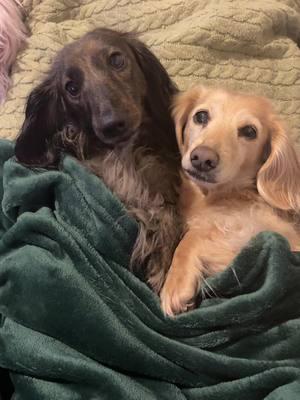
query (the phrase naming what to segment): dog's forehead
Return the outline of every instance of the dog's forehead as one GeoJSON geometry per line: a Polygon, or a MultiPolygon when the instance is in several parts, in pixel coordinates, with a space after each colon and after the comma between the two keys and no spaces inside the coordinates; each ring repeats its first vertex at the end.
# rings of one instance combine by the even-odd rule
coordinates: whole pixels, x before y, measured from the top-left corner
{"type": "Polygon", "coordinates": [[[264,98],[259,96],[249,95],[236,95],[236,99],[233,103],[232,107],[240,117],[241,119],[246,118],[244,119],[250,118],[254,118],[261,122],[261,125],[270,116],[271,116],[273,112],[269,102],[264,98]]]}
{"type": "Polygon", "coordinates": [[[221,106],[224,104],[226,104],[228,101],[228,97],[229,97],[228,93],[222,90],[217,90],[214,92],[209,92],[207,95],[207,101],[215,104],[221,106]]]}
{"type": "Polygon", "coordinates": [[[221,90],[217,90],[207,94],[206,102],[215,113],[216,114],[228,114],[244,117],[242,116],[254,117],[260,119],[264,118],[267,113],[270,113],[270,107],[269,103],[265,98],[258,96],[245,94],[235,93],[228,91],[221,90]]]}
{"type": "Polygon", "coordinates": [[[214,113],[212,114],[217,114],[223,111],[224,111],[224,107],[228,104],[228,93],[222,90],[208,90],[204,92],[202,92],[199,96],[198,101],[195,103],[190,115],[193,116],[196,111],[198,111],[203,108],[204,109],[209,109],[207,110],[214,113]]]}
{"type": "Polygon", "coordinates": [[[61,52],[61,56],[65,62],[75,63],[80,60],[82,61],[86,60],[99,56],[103,53],[105,54],[114,51],[119,50],[128,53],[128,46],[126,40],[120,36],[111,35],[107,34],[100,34],[96,35],[87,35],[80,39],[66,46],[61,52]]]}
{"type": "Polygon", "coordinates": [[[251,95],[238,93],[239,92],[232,92],[228,90],[218,89],[211,89],[209,88],[199,94],[199,98],[197,106],[204,104],[218,107],[220,109],[234,111],[232,110],[248,109],[250,113],[250,111],[257,112],[261,110],[269,110],[270,106],[268,100],[260,96],[251,95]]]}
{"type": "Polygon", "coordinates": [[[105,48],[114,47],[124,50],[128,48],[127,43],[127,42],[123,36],[116,34],[112,34],[104,32],[104,33],[99,34],[95,35],[86,35],[86,36],[82,38],[81,45],[83,49],[87,49],[87,51],[98,51],[105,48]]]}

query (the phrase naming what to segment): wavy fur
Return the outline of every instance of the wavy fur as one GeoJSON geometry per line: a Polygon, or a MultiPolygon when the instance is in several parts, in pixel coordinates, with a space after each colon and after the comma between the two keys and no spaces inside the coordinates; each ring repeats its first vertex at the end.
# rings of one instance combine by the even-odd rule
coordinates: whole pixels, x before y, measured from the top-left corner
{"type": "Polygon", "coordinates": [[[15,152],[18,161],[31,167],[59,168],[60,155],[65,152],[73,155],[82,162],[104,181],[107,186],[120,198],[128,211],[139,222],[139,232],[131,259],[131,268],[136,271],[141,267],[148,282],[155,291],[159,292],[171,262],[172,256],[181,234],[181,225],[177,210],[180,156],[176,141],[174,125],[170,112],[171,97],[178,91],[163,66],[144,44],[133,33],[122,33],[102,28],[99,28],[75,42],[68,45],[59,53],[51,68],[46,79],[30,93],[27,104],[24,123],[16,143],[15,152]],[[109,51],[114,53],[118,50],[125,62],[120,70],[111,65],[109,51]],[[77,95],[72,97],[67,88],[69,82],[79,88],[77,95]]]}

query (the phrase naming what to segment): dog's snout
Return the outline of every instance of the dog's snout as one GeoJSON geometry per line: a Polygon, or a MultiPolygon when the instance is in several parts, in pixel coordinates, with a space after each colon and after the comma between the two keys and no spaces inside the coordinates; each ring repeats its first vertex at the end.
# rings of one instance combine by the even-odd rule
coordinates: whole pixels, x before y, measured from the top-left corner
{"type": "Polygon", "coordinates": [[[125,121],[119,118],[105,118],[103,122],[102,129],[103,135],[108,138],[112,138],[116,137],[121,136],[125,133],[127,129],[125,121]]]}
{"type": "Polygon", "coordinates": [[[191,152],[190,156],[190,160],[193,167],[199,171],[203,172],[207,172],[213,169],[218,165],[219,161],[219,155],[212,149],[206,146],[198,146],[191,152]]]}

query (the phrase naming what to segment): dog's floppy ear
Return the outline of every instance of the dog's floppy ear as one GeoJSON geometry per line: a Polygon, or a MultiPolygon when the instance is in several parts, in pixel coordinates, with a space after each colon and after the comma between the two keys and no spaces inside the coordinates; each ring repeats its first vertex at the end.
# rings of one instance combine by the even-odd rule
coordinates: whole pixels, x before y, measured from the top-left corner
{"type": "Polygon", "coordinates": [[[58,160],[58,151],[55,151],[55,147],[52,142],[53,136],[62,128],[63,122],[64,109],[62,101],[59,95],[55,77],[49,75],[49,77],[32,91],[28,97],[25,114],[25,119],[19,135],[16,141],[15,150],[15,154],[18,161],[23,164],[34,167],[44,167],[55,166],[58,160]]]}
{"type": "Polygon", "coordinates": [[[138,64],[142,71],[145,77],[147,85],[146,105],[153,119],[164,125],[168,125],[173,122],[170,117],[170,111],[171,99],[174,94],[178,92],[178,90],[175,84],[170,78],[166,70],[157,58],[147,47],[147,46],[140,41],[133,35],[129,34],[127,38],[129,45],[135,56],[138,64]]]}
{"type": "Polygon", "coordinates": [[[300,211],[300,164],[292,144],[282,124],[275,118],[271,124],[271,134],[270,153],[268,158],[259,171],[257,182],[257,187],[260,194],[265,200],[269,204],[274,207],[283,210],[289,210],[300,211]]]}
{"type": "Polygon", "coordinates": [[[180,149],[182,149],[185,141],[184,134],[185,127],[190,113],[192,109],[201,96],[203,88],[199,86],[197,86],[179,94],[174,97],[173,102],[173,109],[172,114],[175,121],[176,134],[178,143],[180,149]]]}

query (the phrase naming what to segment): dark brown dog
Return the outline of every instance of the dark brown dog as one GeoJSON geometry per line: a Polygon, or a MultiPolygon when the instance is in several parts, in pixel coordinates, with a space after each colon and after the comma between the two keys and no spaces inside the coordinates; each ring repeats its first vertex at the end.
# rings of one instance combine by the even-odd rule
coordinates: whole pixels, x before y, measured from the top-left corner
{"type": "Polygon", "coordinates": [[[58,55],[46,79],[29,96],[26,109],[26,117],[15,147],[15,152],[18,162],[33,167],[57,168],[61,152],[67,152],[79,159],[104,181],[107,185],[124,203],[128,211],[139,221],[140,229],[131,260],[131,266],[145,266],[147,279],[156,291],[160,290],[180,234],[180,224],[176,212],[178,173],[180,160],[173,123],[169,112],[170,98],[177,90],[163,67],[154,55],[132,34],[124,34],[106,29],[98,29],[87,34],[79,40],[66,46],[58,55]]]}

